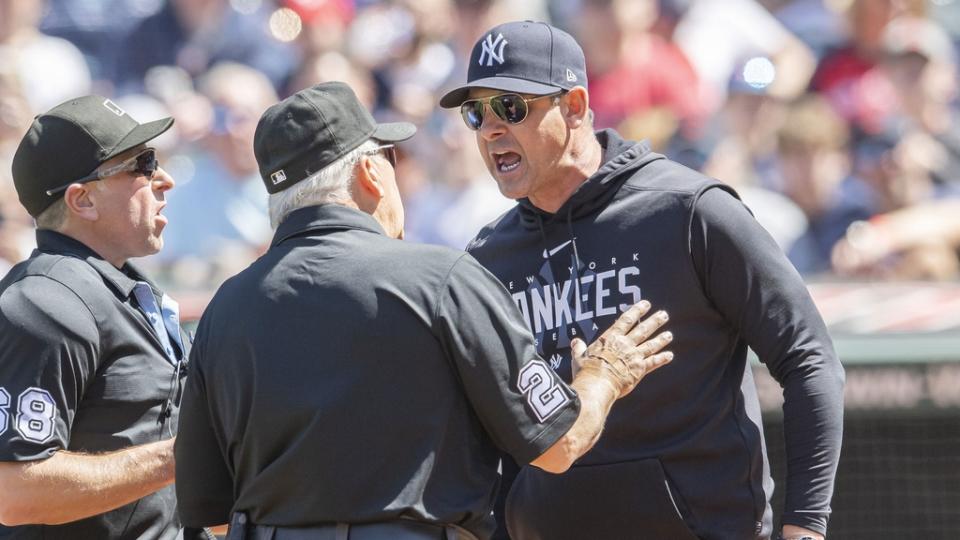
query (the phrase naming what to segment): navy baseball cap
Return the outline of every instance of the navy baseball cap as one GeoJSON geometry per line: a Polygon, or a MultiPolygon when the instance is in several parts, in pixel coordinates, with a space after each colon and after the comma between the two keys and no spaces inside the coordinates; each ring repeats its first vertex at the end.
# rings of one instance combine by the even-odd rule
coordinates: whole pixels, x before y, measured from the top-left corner
{"type": "Polygon", "coordinates": [[[519,21],[500,24],[487,32],[476,42],[471,54],[466,84],[448,92],[440,99],[440,107],[455,108],[467,100],[471,88],[482,88],[537,95],[544,95],[580,86],[587,87],[587,80],[584,53],[578,43],[567,33],[546,23],[530,21],[519,21]]]}

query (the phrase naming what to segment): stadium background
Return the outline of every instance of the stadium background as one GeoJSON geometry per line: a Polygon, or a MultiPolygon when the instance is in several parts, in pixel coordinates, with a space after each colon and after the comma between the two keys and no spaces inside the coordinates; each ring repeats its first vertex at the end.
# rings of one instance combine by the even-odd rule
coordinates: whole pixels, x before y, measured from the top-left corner
{"type": "MultiPolygon", "coordinates": [[[[163,253],[140,261],[181,302],[185,316],[196,320],[216,286],[260,254],[271,237],[264,195],[252,154],[252,131],[263,108],[301,88],[325,80],[347,80],[381,121],[404,119],[418,124],[419,135],[402,146],[397,178],[407,205],[407,239],[462,248],[473,233],[511,204],[499,196],[477,155],[473,138],[456,113],[435,107],[441,91],[463,80],[470,46],[483,30],[499,22],[525,18],[547,20],[572,32],[585,47],[597,127],[618,127],[627,137],[649,139],[659,152],[734,185],[806,279],[829,326],[847,373],[845,437],[830,532],[835,539],[953,538],[960,530],[960,131],[957,96],[960,0],[0,0],[0,275],[34,247],[31,221],[18,205],[10,176],[10,160],[32,117],[70,97],[92,92],[108,95],[142,122],[172,114],[178,122],[170,134],[156,141],[164,166],[178,182],[165,212],[170,219],[163,253]]],[[[783,446],[779,386],[756,364],[774,478],[783,480],[783,446]]]]}

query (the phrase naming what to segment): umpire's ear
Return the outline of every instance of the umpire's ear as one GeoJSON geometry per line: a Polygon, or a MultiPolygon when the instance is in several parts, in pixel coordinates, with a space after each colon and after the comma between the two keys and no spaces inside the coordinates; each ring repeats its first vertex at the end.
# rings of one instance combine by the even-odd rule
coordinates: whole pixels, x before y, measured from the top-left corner
{"type": "Polygon", "coordinates": [[[589,96],[587,90],[581,86],[577,86],[560,96],[560,108],[563,115],[569,128],[574,129],[579,128],[587,122],[590,113],[589,106],[589,96]]]}
{"type": "Polygon", "coordinates": [[[383,166],[369,155],[363,155],[357,163],[355,172],[356,176],[351,189],[354,201],[360,209],[372,215],[385,195],[385,189],[383,181],[383,166]]]}
{"type": "Polygon", "coordinates": [[[97,221],[99,214],[96,203],[96,197],[92,195],[92,190],[96,189],[93,182],[83,184],[73,184],[68,187],[64,193],[63,200],[69,214],[73,215],[82,220],[89,221],[97,221]]]}

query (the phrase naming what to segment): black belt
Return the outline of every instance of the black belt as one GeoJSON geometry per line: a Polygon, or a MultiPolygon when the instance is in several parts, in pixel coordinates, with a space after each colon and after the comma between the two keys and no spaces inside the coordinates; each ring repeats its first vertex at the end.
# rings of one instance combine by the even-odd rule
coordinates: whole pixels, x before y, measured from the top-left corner
{"type": "Polygon", "coordinates": [[[285,527],[253,524],[248,522],[245,513],[234,513],[226,540],[477,540],[477,536],[458,526],[436,524],[406,519],[400,519],[387,522],[355,524],[343,523],[302,527],[285,527]]]}

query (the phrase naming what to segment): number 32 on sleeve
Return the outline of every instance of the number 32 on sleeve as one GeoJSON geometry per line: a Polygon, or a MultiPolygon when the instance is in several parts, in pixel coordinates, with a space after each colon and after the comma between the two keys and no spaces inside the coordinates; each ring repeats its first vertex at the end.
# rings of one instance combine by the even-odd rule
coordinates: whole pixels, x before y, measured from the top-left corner
{"type": "MultiPolygon", "coordinates": [[[[37,443],[43,443],[47,441],[53,436],[55,424],[56,408],[53,398],[48,391],[31,386],[21,393],[17,401],[17,408],[18,412],[13,426],[23,439],[37,443]]],[[[10,407],[12,398],[5,388],[0,387],[0,436],[11,427],[10,407]]]]}

